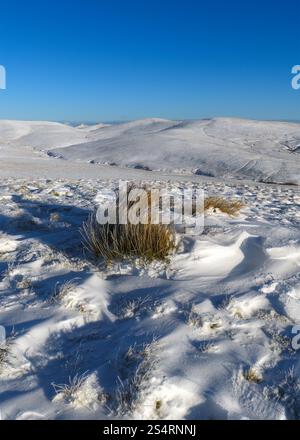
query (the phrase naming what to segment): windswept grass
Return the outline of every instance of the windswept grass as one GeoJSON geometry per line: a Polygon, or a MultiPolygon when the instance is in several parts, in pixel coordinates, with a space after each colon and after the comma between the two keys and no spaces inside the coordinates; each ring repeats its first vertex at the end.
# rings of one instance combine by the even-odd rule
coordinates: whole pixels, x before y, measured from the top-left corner
{"type": "Polygon", "coordinates": [[[242,201],[238,200],[227,200],[222,197],[213,196],[205,198],[204,203],[204,211],[211,209],[214,211],[218,210],[230,216],[237,216],[242,208],[244,207],[244,203],[242,201]]]}
{"type": "MultiPolygon", "coordinates": [[[[147,202],[143,209],[148,212],[148,221],[145,223],[132,224],[134,223],[120,224],[118,220],[115,224],[101,224],[97,222],[96,215],[94,212],[83,225],[81,231],[84,246],[86,250],[97,258],[102,258],[108,262],[115,260],[121,260],[127,258],[139,258],[146,262],[150,262],[154,260],[166,260],[170,254],[176,247],[176,240],[174,228],[170,225],[151,223],[151,190],[145,189],[147,193],[147,202]]],[[[117,219],[119,219],[121,210],[123,209],[119,201],[119,196],[117,193],[117,219]]],[[[127,207],[129,209],[136,203],[128,200],[127,207]]],[[[127,196],[134,187],[132,184],[127,190],[127,196]]]]}
{"type": "Polygon", "coordinates": [[[88,372],[86,372],[81,375],[77,374],[73,377],[69,377],[69,382],[65,384],[60,384],[52,383],[52,385],[56,394],[56,395],[60,395],[68,401],[72,401],[77,392],[78,392],[83,385],[86,380],[88,376],[88,372]]]}
{"type": "Polygon", "coordinates": [[[129,376],[123,380],[119,377],[118,378],[119,385],[116,392],[116,415],[121,416],[132,414],[141,403],[142,391],[147,389],[153,373],[157,366],[158,362],[158,356],[159,344],[155,337],[152,342],[145,344],[139,349],[138,347],[134,346],[129,347],[124,356],[124,360],[128,367],[133,367],[133,370],[129,376]]]}
{"type": "Polygon", "coordinates": [[[255,383],[257,384],[263,381],[262,376],[259,374],[260,373],[253,368],[251,368],[244,372],[244,377],[247,381],[251,383],[255,383]]]}
{"type": "Polygon", "coordinates": [[[175,234],[171,226],[159,224],[139,224],[135,225],[129,223],[124,225],[118,224],[106,224],[102,225],[97,222],[95,214],[92,214],[84,224],[81,231],[85,249],[97,258],[102,258],[109,262],[115,260],[121,260],[125,258],[140,258],[146,262],[150,262],[154,260],[166,260],[170,253],[175,249],[176,245],[175,234]]]}

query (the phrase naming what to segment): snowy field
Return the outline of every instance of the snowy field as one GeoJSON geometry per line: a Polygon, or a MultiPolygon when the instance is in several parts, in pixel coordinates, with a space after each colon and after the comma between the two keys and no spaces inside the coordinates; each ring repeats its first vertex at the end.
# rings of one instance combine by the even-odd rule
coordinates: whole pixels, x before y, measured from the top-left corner
{"type": "Polygon", "coordinates": [[[149,120],[111,126],[71,127],[61,124],[0,121],[0,323],[7,331],[7,344],[0,349],[0,407],[2,419],[260,419],[300,419],[300,351],[292,346],[293,328],[300,322],[300,214],[299,167],[300,125],[294,124],[217,119],[209,121],[181,122],[149,120]],[[152,182],[170,190],[198,185],[208,195],[243,201],[244,206],[238,216],[231,217],[216,210],[206,212],[204,232],[198,237],[177,232],[178,248],[170,257],[170,262],[145,264],[137,260],[106,265],[94,263],[84,251],[79,229],[95,206],[95,196],[115,187],[119,178],[152,182]],[[269,184],[272,182],[289,183],[294,185],[269,184]]]}

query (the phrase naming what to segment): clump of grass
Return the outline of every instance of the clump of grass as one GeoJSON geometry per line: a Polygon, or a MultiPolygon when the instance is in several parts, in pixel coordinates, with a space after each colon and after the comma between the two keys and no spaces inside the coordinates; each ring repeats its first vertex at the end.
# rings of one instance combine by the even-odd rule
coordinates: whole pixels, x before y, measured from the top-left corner
{"type": "Polygon", "coordinates": [[[255,383],[257,384],[261,382],[262,382],[262,376],[253,368],[249,368],[248,370],[243,373],[244,377],[247,381],[251,383],[255,383]]]}
{"type": "Polygon", "coordinates": [[[13,260],[13,261],[8,262],[7,267],[7,268],[4,273],[4,277],[7,278],[10,283],[11,285],[14,279],[14,273],[18,268],[18,264],[17,266],[16,261],[13,260]]]}
{"type": "Polygon", "coordinates": [[[29,276],[25,276],[19,281],[17,281],[16,286],[19,289],[30,289],[32,287],[33,283],[32,278],[29,277],[29,276]]]}
{"type": "Polygon", "coordinates": [[[156,411],[159,411],[161,409],[162,405],[162,401],[160,400],[156,400],[155,405],[155,406],[156,411]]]}
{"type": "Polygon", "coordinates": [[[199,328],[203,326],[203,322],[201,316],[195,310],[193,306],[187,317],[187,324],[192,327],[199,328]]]}
{"type": "Polygon", "coordinates": [[[288,419],[296,420],[300,420],[300,381],[297,374],[295,372],[294,366],[285,372],[283,378],[279,381],[270,386],[266,387],[264,391],[266,398],[274,400],[279,401],[285,406],[287,413],[288,419]]]}
{"type": "Polygon", "coordinates": [[[280,353],[286,351],[290,353],[290,354],[294,354],[295,353],[291,345],[291,339],[285,335],[281,334],[276,330],[272,331],[269,333],[271,337],[271,350],[280,353]]]}
{"type": "Polygon", "coordinates": [[[218,346],[212,341],[208,340],[204,341],[194,341],[193,344],[199,354],[203,354],[215,352],[218,350],[218,346]]]}
{"type": "MultiPolygon", "coordinates": [[[[123,208],[120,204],[117,195],[117,220],[116,224],[101,224],[97,222],[96,215],[94,212],[83,225],[81,231],[84,246],[86,250],[97,258],[102,258],[108,262],[115,260],[122,260],[125,258],[139,258],[146,262],[150,262],[154,260],[166,260],[171,252],[176,248],[176,240],[174,228],[170,225],[158,223],[158,224],[151,223],[151,191],[146,190],[148,202],[144,209],[148,212],[148,220],[145,224],[143,223],[134,224],[129,222],[126,224],[119,224],[120,213],[123,208]]],[[[129,201],[126,208],[130,209],[135,202],[129,201]]],[[[127,191],[127,196],[133,188],[131,185],[127,191]]]]}
{"type": "Polygon", "coordinates": [[[84,407],[94,411],[97,409],[99,404],[104,405],[109,396],[99,387],[96,373],[88,375],[88,371],[80,375],[78,373],[74,376],[69,378],[67,383],[63,384],[58,384],[52,383],[55,393],[54,401],[62,400],[66,403],[70,404],[74,407],[80,408],[84,407]]]}
{"type": "Polygon", "coordinates": [[[82,228],[83,241],[85,248],[97,258],[102,257],[107,261],[120,260],[127,258],[140,258],[145,261],[150,262],[154,260],[166,260],[169,255],[176,247],[175,234],[173,230],[169,225],[155,224],[127,224],[123,225],[117,224],[113,225],[109,224],[99,224],[96,220],[95,215],[91,215],[82,228]]]}
{"type": "Polygon", "coordinates": [[[131,346],[126,352],[124,358],[127,365],[137,364],[132,374],[126,379],[122,380],[119,376],[118,379],[119,385],[116,392],[116,413],[118,416],[128,414],[132,414],[140,402],[141,395],[141,391],[146,389],[158,362],[157,355],[159,345],[157,340],[154,338],[152,342],[143,345],[140,350],[135,346],[131,346]]]}
{"type": "Polygon", "coordinates": [[[121,302],[118,306],[118,308],[116,311],[117,316],[118,316],[122,319],[137,317],[143,312],[144,312],[151,307],[150,302],[151,298],[148,296],[144,297],[140,297],[125,302],[121,302]]]}
{"type": "Polygon", "coordinates": [[[162,400],[159,399],[155,401],[155,413],[158,418],[161,419],[163,418],[161,412],[163,405],[163,404],[162,400]]]}
{"type": "Polygon", "coordinates": [[[59,394],[63,396],[67,401],[72,401],[74,398],[74,396],[82,386],[86,380],[88,376],[88,372],[86,372],[81,375],[77,374],[73,377],[69,377],[69,382],[65,384],[58,384],[52,383],[54,390],[57,395],[59,394]]]}
{"type": "Polygon", "coordinates": [[[52,222],[57,222],[61,221],[61,217],[59,213],[57,212],[52,212],[50,215],[49,221],[50,220],[52,222]]]}
{"type": "Polygon", "coordinates": [[[242,208],[244,207],[244,203],[242,201],[238,200],[227,200],[222,197],[213,196],[205,198],[204,203],[204,211],[211,209],[215,212],[217,209],[223,213],[227,214],[230,216],[237,216],[242,208]]]}
{"type": "Polygon", "coordinates": [[[0,346],[0,368],[2,364],[4,364],[7,358],[9,353],[9,349],[8,345],[7,345],[3,343],[0,346]]]}
{"type": "Polygon", "coordinates": [[[56,283],[55,287],[54,292],[51,297],[50,302],[54,302],[52,303],[58,302],[62,300],[71,292],[77,289],[78,285],[77,281],[76,283],[77,278],[73,279],[65,282],[61,284],[60,283],[56,283]]]}
{"type": "Polygon", "coordinates": [[[11,349],[15,339],[17,335],[16,334],[14,330],[13,330],[9,337],[4,341],[0,341],[0,373],[2,373],[3,369],[6,367],[9,362],[9,357],[11,353],[11,349]]]}

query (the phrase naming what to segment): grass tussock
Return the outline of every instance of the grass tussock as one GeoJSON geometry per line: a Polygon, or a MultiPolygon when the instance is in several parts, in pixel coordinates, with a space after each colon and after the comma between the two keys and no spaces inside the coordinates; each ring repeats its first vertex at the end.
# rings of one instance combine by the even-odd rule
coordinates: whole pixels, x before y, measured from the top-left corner
{"type": "MultiPolygon", "coordinates": [[[[176,238],[174,228],[170,225],[160,224],[162,223],[155,224],[151,222],[151,204],[152,206],[151,192],[148,188],[144,187],[146,194],[146,201],[142,208],[143,212],[147,213],[148,220],[144,223],[132,224],[134,223],[120,224],[118,220],[115,224],[101,224],[97,222],[96,213],[93,213],[83,225],[81,231],[84,246],[87,251],[97,258],[103,258],[107,263],[116,260],[139,258],[143,261],[148,263],[155,260],[165,261],[176,247],[176,238]]],[[[127,209],[130,210],[136,202],[129,200],[129,195],[131,191],[135,189],[134,184],[127,186],[127,209]]],[[[116,203],[117,213],[117,219],[119,219],[122,208],[118,192],[117,195],[116,203]]]]}
{"type": "Polygon", "coordinates": [[[16,333],[13,331],[10,336],[3,341],[0,338],[0,375],[5,368],[6,368],[9,363],[9,358],[11,354],[12,348],[12,344],[13,346],[16,337],[16,333]]]}
{"type": "Polygon", "coordinates": [[[72,401],[73,400],[75,395],[80,389],[82,387],[88,376],[87,372],[86,372],[81,375],[76,374],[73,378],[69,377],[69,382],[65,384],[58,384],[52,383],[52,385],[57,396],[58,395],[59,395],[68,401],[72,401]]]}
{"type": "Polygon", "coordinates": [[[242,201],[238,200],[227,200],[222,197],[212,196],[210,197],[205,198],[204,203],[204,211],[210,210],[210,209],[214,211],[218,210],[230,216],[237,216],[242,208],[244,207],[244,203],[242,201]]]}
{"type": "Polygon", "coordinates": [[[158,356],[159,344],[155,337],[152,342],[145,344],[139,349],[138,347],[134,346],[129,347],[124,356],[124,371],[128,371],[128,377],[122,379],[118,376],[119,384],[116,393],[116,415],[121,416],[133,414],[135,410],[141,403],[141,392],[149,386],[153,373],[157,366],[158,362],[158,356]]]}
{"type": "Polygon", "coordinates": [[[92,214],[84,224],[81,231],[85,248],[89,252],[97,258],[102,258],[109,262],[115,260],[121,260],[125,258],[141,258],[143,261],[150,262],[154,260],[166,260],[170,253],[175,249],[176,245],[175,234],[172,227],[168,225],[158,224],[117,224],[99,224],[96,219],[96,215],[92,214]]]}
{"type": "Polygon", "coordinates": [[[51,303],[55,303],[60,301],[64,299],[67,295],[78,288],[78,283],[75,283],[77,279],[73,279],[68,281],[67,281],[62,284],[56,283],[55,287],[54,292],[51,297],[50,300],[51,303]]]}
{"type": "Polygon", "coordinates": [[[255,383],[257,384],[263,381],[262,377],[254,368],[250,368],[250,369],[244,372],[244,377],[247,381],[251,383],[255,383]]]}

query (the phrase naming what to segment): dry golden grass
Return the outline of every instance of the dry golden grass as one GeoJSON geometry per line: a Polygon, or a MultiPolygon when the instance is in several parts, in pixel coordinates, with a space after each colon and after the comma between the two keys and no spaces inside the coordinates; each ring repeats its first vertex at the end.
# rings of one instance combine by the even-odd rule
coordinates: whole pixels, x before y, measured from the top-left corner
{"type": "Polygon", "coordinates": [[[262,378],[261,376],[255,369],[251,368],[250,369],[244,372],[244,377],[248,382],[253,383],[258,383],[262,382],[262,378]]]}
{"type": "Polygon", "coordinates": [[[213,196],[205,198],[204,203],[204,211],[211,209],[214,211],[218,209],[219,210],[223,213],[225,213],[229,215],[230,216],[237,216],[242,208],[244,207],[244,203],[242,201],[238,200],[227,200],[222,197],[213,196]]]}
{"type": "MultiPolygon", "coordinates": [[[[108,262],[115,260],[121,260],[125,258],[140,258],[146,262],[150,262],[154,260],[166,260],[171,252],[176,248],[176,241],[175,232],[172,226],[168,225],[151,223],[151,192],[148,188],[143,188],[147,193],[147,203],[144,208],[148,213],[148,221],[145,225],[141,223],[135,224],[130,223],[126,224],[99,224],[96,219],[96,215],[92,214],[87,221],[83,225],[81,232],[83,239],[83,243],[86,249],[97,258],[102,258],[108,262]]],[[[117,193],[117,217],[118,219],[121,208],[119,204],[119,197],[117,193]]],[[[134,187],[134,185],[130,185],[127,189],[127,196],[134,187]]],[[[130,201],[127,207],[129,210],[135,202],[130,201]]]]}
{"type": "Polygon", "coordinates": [[[121,260],[125,258],[140,258],[147,262],[155,260],[166,260],[170,253],[176,246],[175,234],[173,230],[169,225],[155,224],[139,224],[135,225],[129,223],[124,225],[118,224],[99,224],[96,220],[95,215],[91,215],[88,220],[84,224],[81,231],[85,248],[97,258],[102,258],[108,262],[115,260],[121,260]]]}

